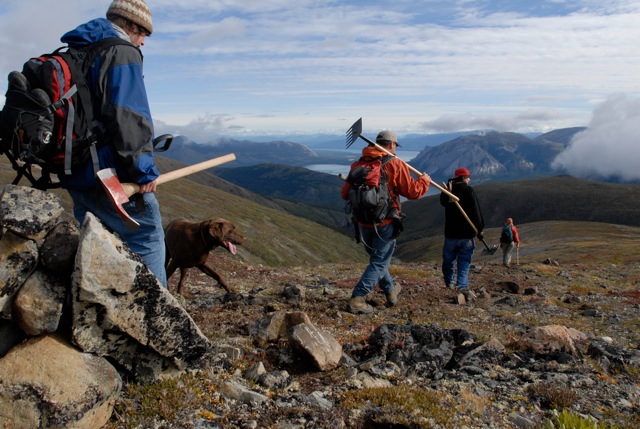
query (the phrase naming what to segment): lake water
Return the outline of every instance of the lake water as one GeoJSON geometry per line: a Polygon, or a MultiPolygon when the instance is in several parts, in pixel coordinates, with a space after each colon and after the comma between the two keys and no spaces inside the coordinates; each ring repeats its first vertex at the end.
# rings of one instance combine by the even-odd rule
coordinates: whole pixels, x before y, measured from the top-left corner
{"type": "MultiPolygon", "coordinates": [[[[316,164],[304,166],[306,168],[310,170],[333,175],[344,174],[345,176],[349,173],[351,162],[345,160],[345,164],[316,164]]],[[[419,151],[397,151],[396,155],[402,160],[407,162],[416,157],[419,153],[419,151]]],[[[359,149],[355,151],[346,151],[348,155],[347,159],[352,159],[355,161],[359,156],[361,152],[359,149]]],[[[316,150],[317,152],[321,152],[323,150],[316,150]]]]}

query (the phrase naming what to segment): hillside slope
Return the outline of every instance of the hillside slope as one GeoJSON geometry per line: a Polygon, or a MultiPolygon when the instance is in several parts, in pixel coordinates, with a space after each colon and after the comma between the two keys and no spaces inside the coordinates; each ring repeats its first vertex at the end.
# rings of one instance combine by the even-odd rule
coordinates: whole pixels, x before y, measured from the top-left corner
{"type": "MultiPolygon", "coordinates": [[[[566,176],[549,177],[511,182],[489,183],[474,186],[482,208],[487,228],[496,228],[503,225],[507,217],[512,217],[517,225],[525,223],[556,220],[561,221],[590,221],[635,226],[640,226],[640,185],[630,184],[626,185],[592,181],[566,176]]],[[[408,215],[405,224],[405,233],[400,237],[401,243],[436,235],[442,236],[444,228],[444,209],[439,202],[439,194],[416,200],[403,203],[403,211],[408,215]]]]}
{"type": "MultiPolygon", "coordinates": [[[[207,178],[208,173],[200,173],[195,176],[200,182],[215,184],[215,186],[209,186],[184,178],[166,183],[158,187],[157,196],[160,203],[164,225],[177,218],[184,218],[196,221],[204,220],[213,217],[222,217],[235,223],[238,229],[247,239],[243,246],[239,246],[237,257],[253,265],[264,265],[276,267],[298,265],[311,265],[330,262],[360,262],[364,260],[364,251],[349,237],[317,223],[288,213],[270,201],[216,178],[207,178]],[[237,195],[245,195],[252,199],[245,198],[237,195]]],[[[6,158],[0,157],[0,186],[11,183],[14,175],[6,158]]],[[[71,201],[66,192],[61,190],[52,190],[63,199],[66,210],[71,210],[71,201]]],[[[164,169],[173,166],[159,162],[159,167],[163,172],[174,168],[164,169]]],[[[18,184],[26,186],[30,183],[24,179],[18,184]]],[[[215,253],[224,251],[217,249],[215,253]]]]}

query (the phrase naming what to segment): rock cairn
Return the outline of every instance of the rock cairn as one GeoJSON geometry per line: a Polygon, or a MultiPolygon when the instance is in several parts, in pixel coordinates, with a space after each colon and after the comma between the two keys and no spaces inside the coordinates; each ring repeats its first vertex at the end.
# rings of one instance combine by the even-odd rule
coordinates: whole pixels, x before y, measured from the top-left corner
{"type": "Polygon", "coordinates": [[[59,427],[94,428],[103,426],[111,415],[114,399],[120,393],[123,379],[148,382],[181,372],[196,365],[201,357],[211,348],[211,344],[180,304],[157,280],[140,259],[116,236],[107,231],[95,216],[89,213],[81,227],[66,215],[58,196],[30,188],[7,185],[0,194],[0,424],[8,424],[12,427],[59,427]]]}

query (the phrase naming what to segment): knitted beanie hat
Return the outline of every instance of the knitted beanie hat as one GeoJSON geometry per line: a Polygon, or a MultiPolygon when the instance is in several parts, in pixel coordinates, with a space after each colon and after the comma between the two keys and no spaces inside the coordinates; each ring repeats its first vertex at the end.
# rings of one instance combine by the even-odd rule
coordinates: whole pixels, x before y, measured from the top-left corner
{"type": "Polygon", "coordinates": [[[107,19],[116,16],[124,18],[144,28],[150,35],[153,30],[151,13],[144,0],[113,0],[106,14],[107,19]]]}

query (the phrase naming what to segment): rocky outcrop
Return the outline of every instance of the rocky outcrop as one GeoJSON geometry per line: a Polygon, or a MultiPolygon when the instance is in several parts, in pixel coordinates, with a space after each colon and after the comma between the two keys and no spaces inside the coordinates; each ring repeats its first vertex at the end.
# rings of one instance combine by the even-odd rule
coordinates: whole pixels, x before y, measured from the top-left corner
{"type": "Polygon", "coordinates": [[[65,427],[90,428],[103,426],[111,414],[114,398],[120,392],[122,375],[134,381],[148,382],[198,366],[200,359],[212,346],[188,314],[134,253],[116,236],[107,231],[98,219],[89,213],[80,229],[65,213],[56,195],[28,188],[8,185],[3,188],[0,199],[0,315],[0,426],[21,427],[65,427]]]}

